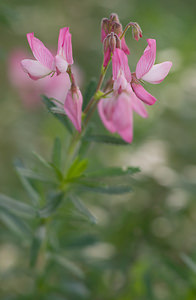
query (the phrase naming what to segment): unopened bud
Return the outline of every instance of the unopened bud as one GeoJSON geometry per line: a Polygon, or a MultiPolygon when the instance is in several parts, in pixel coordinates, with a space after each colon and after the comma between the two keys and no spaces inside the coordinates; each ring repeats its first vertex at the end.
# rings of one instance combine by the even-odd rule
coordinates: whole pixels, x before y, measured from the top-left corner
{"type": "Polygon", "coordinates": [[[138,23],[134,22],[129,23],[130,26],[132,26],[132,33],[133,37],[137,42],[141,37],[142,39],[142,31],[138,23]]]}
{"type": "Polygon", "coordinates": [[[110,18],[103,18],[101,24],[101,41],[103,42],[107,35],[113,32],[119,36],[122,34],[122,26],[119,21],[118,15],[113,13],[113,14],[110,15],[110,18]]]}
{"type": "Polygon", "coordinates": [[[116,13],[113,13],[111,14],[109,19],[113,22],[121,23],[120,22],[118,16],[116,13]]]}
{"type": "Polygon", "coordinates": [[[120,23],[114,22],[112,26],[112,31],[119,36],[122,34],[122,25],[120,23]]]}
{"type": "Polygon", "coordinates": [[[109,40],[109,46],[112,53],[113,53],[116,47],[116,35],[112,32],[109,37],[108,42],[109,40]]]}
{"type": "Polygon", "coordinates": [[[117,34],[116,36],[116,48],[120,48],[121,50],[121,41],[119,37],[118,36],[117,34]]]}

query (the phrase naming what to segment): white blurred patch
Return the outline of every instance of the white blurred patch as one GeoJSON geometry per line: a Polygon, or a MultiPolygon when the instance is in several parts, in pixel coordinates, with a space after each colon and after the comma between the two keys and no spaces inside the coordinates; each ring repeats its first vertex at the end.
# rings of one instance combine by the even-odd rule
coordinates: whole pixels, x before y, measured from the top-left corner
{"type": "Polygon", "coordinates": [[[13,267],[16,263],[18,258],[18,253],[17,248],[10,244],[5,244],[1,246],[0,251],[0,271],[3,272],[7,271],[13,267]]]}
{"type": "Polygon", "coordinates": [[[189,194],[183,190],[179,188],[175,188],[177,189],[172,190],[171,194],[167,197],[166,202],[168,206],[176,210],[179,210],[186,206],[188,201],[189,194]]]}
{"type": "Polygon", "coordinates": [[[98,259],[107,259],[111,257],[114,254],[115,250],[115,249],[111,244],[107,243],[98,243],[92,246],[86,248],[83,252],[86,256],[91,258],[98,259]]]}

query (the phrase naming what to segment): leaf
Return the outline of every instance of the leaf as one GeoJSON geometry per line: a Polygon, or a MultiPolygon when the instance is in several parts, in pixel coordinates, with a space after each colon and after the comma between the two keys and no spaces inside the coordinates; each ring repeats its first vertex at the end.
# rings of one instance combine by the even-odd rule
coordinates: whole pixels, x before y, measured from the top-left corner
{"type": "Polygon", "coordinates": [[[56,104],[47,97],[44,95],[42,96],[43,100],[43,101],[47,108],[49,112],[63,124],[71,134],[73,131],[71,125],[68,120],[67,117],[67,116],[57,113],[52,111],[52,109],[57,108],[56,104]]]}
{"type": "Polygon", "coordinates": [[[40,226],[37,230],[32,241],[30,252],[30,266],[33,267],[34,267],[37,261],[38,256],[40,248],[41,248],[42,241],[44,240],[45,234],[45,228],[44,226],[40,226]]]}
{"type": "Polygon", "coordinates": [[[107,135],[88,135],[90,136],[86,136],[82,139],[84,139],[88,141],[99,143],[113,144],[118,145],[129,145],[131,144],[127,143],[121,139],[119,138],[107,135]]]}
{"type": "Polygon", "coordinates": [[[21,182],[23,185],[34,205],[37,206],[39,203],[40,196],[39,195],[36,191],[32,186],[28,180],[21,174],[19,169],[16,166],[16,171],[21,181],[21,182]]]}
{"type": "Polygon", "coordinates": [[[18,167],[18,170],[23,177],[27,177],[27,178],[40,181],[44,182],[55,183],[55,179],[54,178],[50,178],[46,176],[33,171],[29,169],[18,167]]]}
{"type": "Polygon", "coordinates": [[[52,113],[64,115],[66,116],[66,115],[65,111],[61,108],[57,107],[52,107],[51,109],[52,113]]]}
{"type": "Polygon", "coordinates": [[[86,159],[80,160],[78,156],[74,161],[70,168],[69,169],[67,173],[66,180],[70,181],[69,180],[71,179],[80,177],[86,169],[88,164],[88,160],[86,159]]]}
{"type": "Polygon", "coordinates": [[[3,223],[11,230],[16,233],[22,236],[30,237],[32,234],[29,227],[28,226],[24,221],[20,218],[13,214],[9,211],[7,209],[1,208],[0,213],[0,218],[3,223]]]}
{"type": "Polygon", "coordinates": [[[35,209],[29,205],[20,201],[18,201],[12,198],[2,194],[0,194],[0,207],[3,208],[7,209],[7,210],[12,212],[20,216],[26,217],[29,218],[35,218],[37,215],[37,213],[35,209]]]}
{"type": "Polygon", "coordinates": [[[75,276],[79,277],[80,279],[84,279],[84,274],[82,270],[73,262],[69,260],[63,256],[56,254],[49,253],[48,256],[51,259],[58,263],[58,264],[66,269],[75,276]]]}
{"type": "Polygon", "coordinates": [[[196,264],[191,258],[186,255],[186,254],[183,253],[179,256],[181,256],[181,258],[188,267],[195,273],[196,273],[196,264]]]}
{"type": "Polygon", "coordinates": [[[92,78],[89,83],[84,93],[83,102],[83,108],[85,108],[88,103],[95,93],[96,92],[97,82],[95,78],[92,78]]]}
{"type": "Polygon", "coordinates": [[[61,203],[63,199],[64,195],[65,194],[61,192],[57,192],[50,195],[49,200],[45,207],[42,208],[39,212],[40,217],[45,218],[49,217],[50,216],[55,213],[57,209],[61,203]]]}
{"type": "Polygon", "coordinates": [[[110,185],[107,185],[103,183],[88,182],[83,180],[77,181],[81,183],[81,184],[79,187],[80,190],[94,192],[98,193],[113,194],[121,194],[128,193],[132,191],[132,188],[128,185],[118,185],[114,186],[110,185]]]}
{"type": "Polygon", "coordinates": [[[137,167],[128,167],[127,169],[123,170],[122,168],[118,167],[110,167],[106,168],[105,168],[92,172],[86,173],[85,176],[88,177],[110,177],[117,176],[132,175],[138,172],[140,172],[140,169],[137,167]]]}
{"type": "Polygon", "coordinates": [[[60,138],[56,137],[54,141],[53,149],[52,158],[52,162],[54,165],[55,166],[56,166],[59,170],[61,166],[61,142],[60,138]]]}
{"type": "Polygon", "coordinates": [[[37,160],[45,167],[51,169],[51,167],[49,163],[40,155],[33,151],[32,153],[37,160]]]}
{"type": "Polygon", "coordinates": [[[74,205],[82,215],[84,215],[92,224],[96,224],[97,222],[97,220],[93,214],[92,216],[92,214],[88,209],[83,203],[80,199],[75,196],[71,196],[71,200],[74,205]]]}

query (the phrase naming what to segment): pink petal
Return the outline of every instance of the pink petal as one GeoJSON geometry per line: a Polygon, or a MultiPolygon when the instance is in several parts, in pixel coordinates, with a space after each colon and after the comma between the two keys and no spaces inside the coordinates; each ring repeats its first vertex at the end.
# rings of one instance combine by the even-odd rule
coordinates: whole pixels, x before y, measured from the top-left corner
{"type": "Polygon", "coordinates": [[[127,56],[125,54],[121,49],[116,48],[113,54],[112,59],[113,77],[114,80],[116,80],[119,74],[119,71],[123,71],[124,74],[127,81],[130,82],[131,80],[131,73],[129,68],[127,56]]]}
{"type": "Polygon", "coordinates": [[[65,28],[61,28],[59,32],[58,46],[58,50],[57,54],[58,54],[64,57],[64,58],[68,63],[69,64],[73,64],[72,49],[71,34],[69,32],[69,28],[67,27],[63,27],[65,28]]]}
{"type": "Polygon", "coordinates": [[[29,59],[25,59],[21,61],[21,65],[24,71],[25,72],[29,75],[31,79],[36,80],[44,77],[50,74],[51,72],[51,70],[50,69],[46,67],[38,61],[29,59]]]}
{"type": "Polygon", "coordinates": [[[103,67],[106,67],[107,66],[109,61],[110,61],[111,56],[111,52],[109,48],[109,46],[104,54],[104,58],[103,67]]]}
{"type": "Polygon", "coordinates": [[[145,90],[142,85],[134,83],[132,83],[132,87],[137,97],[145,103],[149,105],[153,105],[157,100],[157,99],[145,90]]]}
{"type": "Polygon", "coordinates": [[[57,70],[57,74],[64,73],[67,71],[68,63],[61,55],[56,55],[55,58],[55,63],[57,70]]]}
{"type": "Polygon", "coordinates": [[[125,54],[128,55],[130,54],[130,51],[126,43],[125,38],[124,36],[121,40],[121,47],[125,54]]]}
{"type": "Polygon", "coordinates": [[[120,94],[120,95],[118,98],[113,116],[113,121],[115,125],[116,129],[116,130],[123,139],[127,142],[131,143],[133,136],[133,126],[132,109],[130,100],[130,96],[126,93],[124,92],[120,94]]]}
{"type": "Polygon", "coordinates": [[[101,40],[102,44],[105,38],[106,38],[107,34],[103,28],[101,28],[101,40]]]}
{"type": "Polygon", "coordinates": [[[70,30],[69,29],[68,27],[63,27],[65,28],[61,28],[59,31],[58,43],[58,47],[57,54],[63,55],[62,54],[61,52],[64,44],[64,43],[66,32],[70,30]]]}
{"type": "Polygon", "coordinates": [[[113,87],[114,91],[118,91],[116,92],[120,93],[123,91],[121,90],[126,90],[128,85],[129,85],[129,84],[124,76],[124,74],[122,74],[121,70],[118,77],[114,82],[113,87]]]}
{"type": "Polygon", "coordinates": [[[43,65],[52,71],[53,69],[54,71],[54,58],[50,51],[48,50],[40,40],[34,37],[34,33],[28,33],[27,36],[28,41],[31,49],[35,58],[43,65]]]}
{"type": "Polygon", "coordinates": [[[115,126],[115,124],[113,124],[113,118],[112,120],[113,114],[113,113],[115,106],[115,98],[111,97],[106,99],[101,99],[98,104],[98,111],[101,119],[104,125],[107,129],[109,131],[112,133],[113,133],[116,131],[115,126]]]}
{"type": "Polygon", "coordinates": [[[163,81],[164,79],[168,74],[172,66],[172,62],[168,61],[162,63],[154,65],[149,71],[149,72],[142,76],[142,80],[144,80],[153,84],[157,84],[163,81]]]}
{"type": "Polygon", "coordinates": [[[136,69],[136,77],[139,79],[143,77],[152,67],[155,61],[156,55],[156,40],[154,39],[147,39],[148,45],[144,51],[143,55],[142,55],[137,64],[136,69]]]}
{"type": "Polygon", "coordinates": [[[65,100],[64,107],[66,113],[68,117],[71,121],[75,127],[77,131],[81,132],[81,124],[82,108],[83,98],[81,93],[79,89],[77,89],[77,92],[74,92],[70,89],[68,92],[68,93],[65,100]]]}
{"type": "Polygon", "coordinates": [[[130,85],[128,85],[127,90],[129,93],[131,100],[131,105],[133,110],[142,117],[145,118],[149,117],[148,116],[148,114],[146,110],[144,105],[141,100],[137,98],[137,97],[133,91],[130,85]]]}

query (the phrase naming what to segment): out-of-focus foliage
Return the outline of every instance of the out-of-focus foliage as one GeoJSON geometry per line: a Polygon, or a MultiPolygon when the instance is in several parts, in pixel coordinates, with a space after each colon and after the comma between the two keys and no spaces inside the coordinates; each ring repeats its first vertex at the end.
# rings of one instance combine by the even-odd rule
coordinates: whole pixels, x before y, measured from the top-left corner
{"type": "MultiPolygon", "coordinates": [[[[0,80],[1,84],[0,105],[0,148],[1,158],[0,181],[0,192],[9,196],[0,196],[0,299],[5,300],[41,299],[54,300],[70,299],[135,300],[194,300],[196,296],[196,237],[195,233],[196,219],[196,155],[196,142],[195,138],[196,122],[196,44],[195,1],[115,0],[87,1],[6,0],[0,2],[0,80]],[[97,77],[102,61],[102,46],[100,40],[100,19],[108,16],[112,12],[118,13],[123,26],[130,21],[137,21],[143,29],[143,38],[137,43],[127,35],[127,42],[131,50],[129,61],[132,72],[146,44],[145,38],[157,38],[157,62],[173,60],[172,72],[160,86],[147,87],[159,100],[153,107],[149,107],[149,117],[146,121],[135,115],[134,141],[130,146],[96,143],[97,136],[107,134],[98,117],[94,118],[90,130],[91,139],[95,140],[94,145],[87,151],[91,161],[89,172],[93,172],[101,167],[138,166],[142,169],[131,181],[133,192],[116,196],[107,194],[97,194],[89,189],[82,191],[79,199],[73,196],[62,203],[61,195],[48,194],[48,208],[41,211],[42,222],[31,207],[39,201],[44,208],[45,190],[37,178],[28,180],[30,175],[36,177],[36,172],[27,176],[20,180],[24,165],[35,171],[38,160],[50,179],[51,170],[34,152],[39,153],[50,161],[54,138],[59,135],[61,142],[61,155],[68,148],[69,134],[58,121],[52,118],[42,104],[33,110],[27,110],[21,101],[17,89],[10,85],[7,68],[10,55],[15,49],[28,49],[25,33],[34,31],[45,44],[53,46],[55,51],[59,27],[70,26],[73,40],[74,59],[83,72],[83,93],[92,77],[97,77]],[[50,213],[55,208],[59,210],[58,218],[50,218],[50,213]],[[22,207],[12,203],[14,198],[22,201],[22,207]],[[37,190],[44,196],[37,200],[37,190]]],[[[117,179],[111,176],[104,179],[115,186],[117,179]]],[[[55,150],[52,156],[55,164],[59,164],[55,150]]],[[[53,183],[45,182],[51,188],[53,183]]],[[[81,158],[85,159],[81,149],[81,158]]]]}

